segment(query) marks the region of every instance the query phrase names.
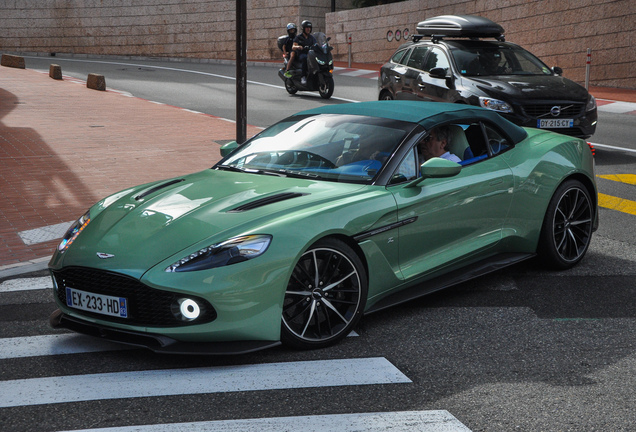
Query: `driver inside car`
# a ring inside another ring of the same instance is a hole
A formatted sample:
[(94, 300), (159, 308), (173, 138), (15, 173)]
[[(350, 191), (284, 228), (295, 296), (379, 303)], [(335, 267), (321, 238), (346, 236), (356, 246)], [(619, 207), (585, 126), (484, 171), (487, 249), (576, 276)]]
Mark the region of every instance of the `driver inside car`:
[(459, 163), (461, 160), (458, 156), (450, 152), (448, 145), (450, 141), (450, 129), (445, 126), (433, 128), (428, 135), (418, 143), (418, 148), (420, 155), (423, 160), (427, 160), (434, 157), (438, 157)]

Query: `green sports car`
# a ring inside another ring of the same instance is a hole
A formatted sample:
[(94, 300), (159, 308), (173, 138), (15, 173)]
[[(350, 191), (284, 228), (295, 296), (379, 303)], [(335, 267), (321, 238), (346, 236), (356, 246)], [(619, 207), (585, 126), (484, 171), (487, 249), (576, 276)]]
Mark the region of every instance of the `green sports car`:
[[(333, 105), (301, 112), (277, 123), (241, 145), (229, 143), (220, 150), (224, 158), (210, 170), (123, 190), (95, 204), (69, 229), (49, 263), (58, 309), (50, 316), (53, 327), (64, 328), (161, 352), (225, 354), (250, 352), (284, 343), (297, 348), (324, 348), (349, 334), (361, 316), (464, 281), (540, 254), (548, 266), (563, 270), (577, 264), (585, 255), (598, 222), (593, 152), (586, 141), (546, 131), (516, 126), (490, 110), (460, 104), (384, 101)], [(423, 159), (430, 141), (443, 142), (445, 154)]]

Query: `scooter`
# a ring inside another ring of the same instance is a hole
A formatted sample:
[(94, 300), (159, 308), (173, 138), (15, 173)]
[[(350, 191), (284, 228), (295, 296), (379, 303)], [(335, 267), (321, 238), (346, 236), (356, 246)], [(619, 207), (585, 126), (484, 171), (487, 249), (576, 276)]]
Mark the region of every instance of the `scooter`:
[[(333, 58), (331, 52), (334, 48), (328, 44), (330, 39), (324, 33), (318, 32), (313, 34), (317, 42), (310, 49), (307, 56), (308, 72), (306, 85), (301, 83), (302, 73), (302, 65), (296, 59), (290, 68), (292, 74), (291, 78), (284, 76), (288, 60), (285, 58), (284, 67), (279, 70), (278, 75), (284, 81), (287, 92), (292, 95), (300, 91), (318, 91), (321, 97), (328, 100), (333, 94), (334, 90), (333, 69)], [(282, 36), (278, 38), (278, 47), (282, 50), (282, 46), (287, 36)]]

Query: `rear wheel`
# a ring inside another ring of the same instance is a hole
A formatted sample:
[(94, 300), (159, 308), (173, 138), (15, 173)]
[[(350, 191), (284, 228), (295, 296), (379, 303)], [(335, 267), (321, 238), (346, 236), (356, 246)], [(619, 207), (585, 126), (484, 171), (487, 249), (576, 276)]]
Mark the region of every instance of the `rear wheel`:
[(285, 82), (285, 87), (288, 93), (294, 95), (292, 94), (296, 94), (298, 90), (297, 89), (293, 84), (292, 80), (290, 79), (286, 79)]
[(304, 349), (322, 348), (330, 345), (347, 336), (360, 318), (367, 300), (367, 279), (361, 260), (351, 248), (341, 241), (334, 239), (323, 239), (312, 246), (304, 253), (294, 268), (286, 290), (283, 306), (281, 340), (288, 345)]
[(539, 251), (547, 265), (557, 269), (567, 269), (578, 263), (584, 256), (589, 246), (592, 237), (594, 208), (589, 193), (583, 184), (577, 180), (568, 180), (559, 186), (551, 200), (544, 219), (540, 240)]
[(385, 91), (380, 95), (379, 100), (393, 100), (393, 98), (390, 92), (389, 91)]
[(320, 84), (319, 87), (319, 92), (320, 96), (324, 99), (328, 99), (333, 95), (334, 89), (334, 81), (332, 76), (325, 76), (324, 81), (324, 83)]

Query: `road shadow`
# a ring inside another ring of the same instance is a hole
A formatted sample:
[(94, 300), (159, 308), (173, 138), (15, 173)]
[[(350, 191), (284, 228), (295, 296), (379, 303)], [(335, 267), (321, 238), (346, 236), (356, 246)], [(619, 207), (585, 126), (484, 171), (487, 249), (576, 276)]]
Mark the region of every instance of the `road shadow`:
[[(19, 108), (22, 103), (16, 95), (0, 87), (0, 191), (0, 265), (46, 256), (50, 251), (49, 242), (45, 245), (29, 247), (23, 244), (17, 232), (70, 221), (85, 211), (88, 205), (96, 200), (91, 192), (73, 171), (44, 140), (35, 128), (13, 127), (5, 122), (8, 115)], [(47, 249), (46, 254), (40, 249)]]

